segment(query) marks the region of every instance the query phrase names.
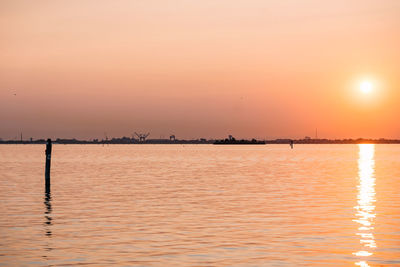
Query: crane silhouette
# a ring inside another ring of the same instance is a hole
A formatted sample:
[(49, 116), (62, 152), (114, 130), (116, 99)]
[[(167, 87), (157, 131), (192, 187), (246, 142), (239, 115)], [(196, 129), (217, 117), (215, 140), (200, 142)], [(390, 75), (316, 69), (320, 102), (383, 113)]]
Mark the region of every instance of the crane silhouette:
[(145, 142), (146, 138), (150, 135), (150, 133), (144, 134), (139, 133), (141, 134), (139, 134), (135, 132), (135, 134), (139, 139), (140, 142)]
[(108, 143), (108, 137), (106, 132), (104, 133), (105, 139), (105, 141), (103, 138), (102, 143), (103, 147), (105, 142), (108, 146), (109, 141)]

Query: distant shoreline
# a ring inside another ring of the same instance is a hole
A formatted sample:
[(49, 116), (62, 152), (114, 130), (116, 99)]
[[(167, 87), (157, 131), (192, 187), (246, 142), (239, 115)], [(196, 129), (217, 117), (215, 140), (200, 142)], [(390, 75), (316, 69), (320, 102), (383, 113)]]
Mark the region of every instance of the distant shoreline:
[[(90, 140), (64, 139), (59, 139), (53, 140), (53, 144), (95, 144), (99, 145), (112, 144), (212, 144), (218, 139), (212, 139), (208, 140), (204, 139), (186, 140), (153, 139), (142, 141), (135, 139), (128, 138), (122, 137), (124, 138), (115, 138), (108, 140), (96, 140), (98, 139)], [(290, 141), (293, 140), (293, 144), (363, 144), (367, 143), (372, 144), (400, 144), (400, 140), (394, 139), (366, 139), (360, 138), (358, 139), (286, 139), (264, 140), (265, 144), (290, 144)], [(47, 140), (43, 139), (36, 140), (0, 140), (0, 144), (45, 144)]]

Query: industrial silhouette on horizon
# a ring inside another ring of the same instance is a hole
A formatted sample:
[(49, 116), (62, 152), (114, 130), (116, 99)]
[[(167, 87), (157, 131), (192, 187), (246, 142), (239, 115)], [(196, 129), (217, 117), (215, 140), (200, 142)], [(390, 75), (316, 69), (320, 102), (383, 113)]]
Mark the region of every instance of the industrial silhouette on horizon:
[(151, 134), (150, 133), (144, 134), (139, 133), (141, 134), (139, 134), (135, 132), (134, 134), (138, 137), (140, 142), (145, 142), (147, 137)]

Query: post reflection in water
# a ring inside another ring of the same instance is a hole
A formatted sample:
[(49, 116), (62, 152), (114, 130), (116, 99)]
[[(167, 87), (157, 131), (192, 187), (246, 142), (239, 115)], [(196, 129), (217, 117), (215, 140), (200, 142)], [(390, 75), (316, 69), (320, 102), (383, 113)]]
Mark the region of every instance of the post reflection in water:
[(44, 224), (46, 229), (46, 236), (51, 237), (52, 234), (50, 226), (52, 225), (52, 219), (51, 214), (52, 210), (51, 199), (51, 192), (46, 190), (44, 200), (44, 202), (46, 209), (44, 214), (45, 220)]
[[(374, 228), (375, 208), (375, 172), (374, 174), (375, 163), (374, 158), (375, 148), (375, 144), (359, 144), (359, 155), (358, 164), (359, 184), (357, 187), (358, 191), (357, 200), (357, 206), (354, 207), (356, 211), (355, 215), (356, 219), (352, 220), (359, 224), (358, 230), (356, 234), (359, 236), (360, 240), (361, 249), (353, 253), (355, 255), (364, 258), (373, 255), (373, 249), (377, 247), (373, 233)], [(366, 260), (361, 260), (355, 263), (356, 265), (365, 267), (369, 265)]]
[[(51, 213), (52, 213), (51, 194), (50, 188), (46, 188), (44, 198), (44, 202), (43, 202), (45, 206), (44, 217), (45, 219), (44, 224), (45, 236), (49, 238), (53, 237), (52, 236), (51, 226), (53, 225)], [(48, 243), (47, 243), (45, 248), (46, 254), (50, 251), (52, 251), (52, 246)], [(43, 255), (42, 257), (47, 260), (48, 260), (48, 255)], [(50, 243), (50, 238), (49, 241)]]

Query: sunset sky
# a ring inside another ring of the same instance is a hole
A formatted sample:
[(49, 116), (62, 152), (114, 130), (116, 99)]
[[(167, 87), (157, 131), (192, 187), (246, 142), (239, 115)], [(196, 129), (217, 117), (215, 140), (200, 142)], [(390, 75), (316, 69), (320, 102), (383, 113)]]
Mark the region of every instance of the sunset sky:
[(271, 1), (265, 0), (204, 0), (200, 1), (130, 0), (37, 1), (1, 0), (0, 8), (0, 139), (13, 139), (23, 133), (24, 138), (103, 138), (105, 132), (109, 137), (130, 136), (134, 132), (151, 132), (150, 138), (168, 137), (172, 133), (179, 138), (220, 138), (231, 134), (239, 138), (293, 138), (314, 137), (316, 127), (320, 138), (400, 138), (400, 0), (343, 0), (331, 1), (309, 0), (302, 1), (294, 0)]

